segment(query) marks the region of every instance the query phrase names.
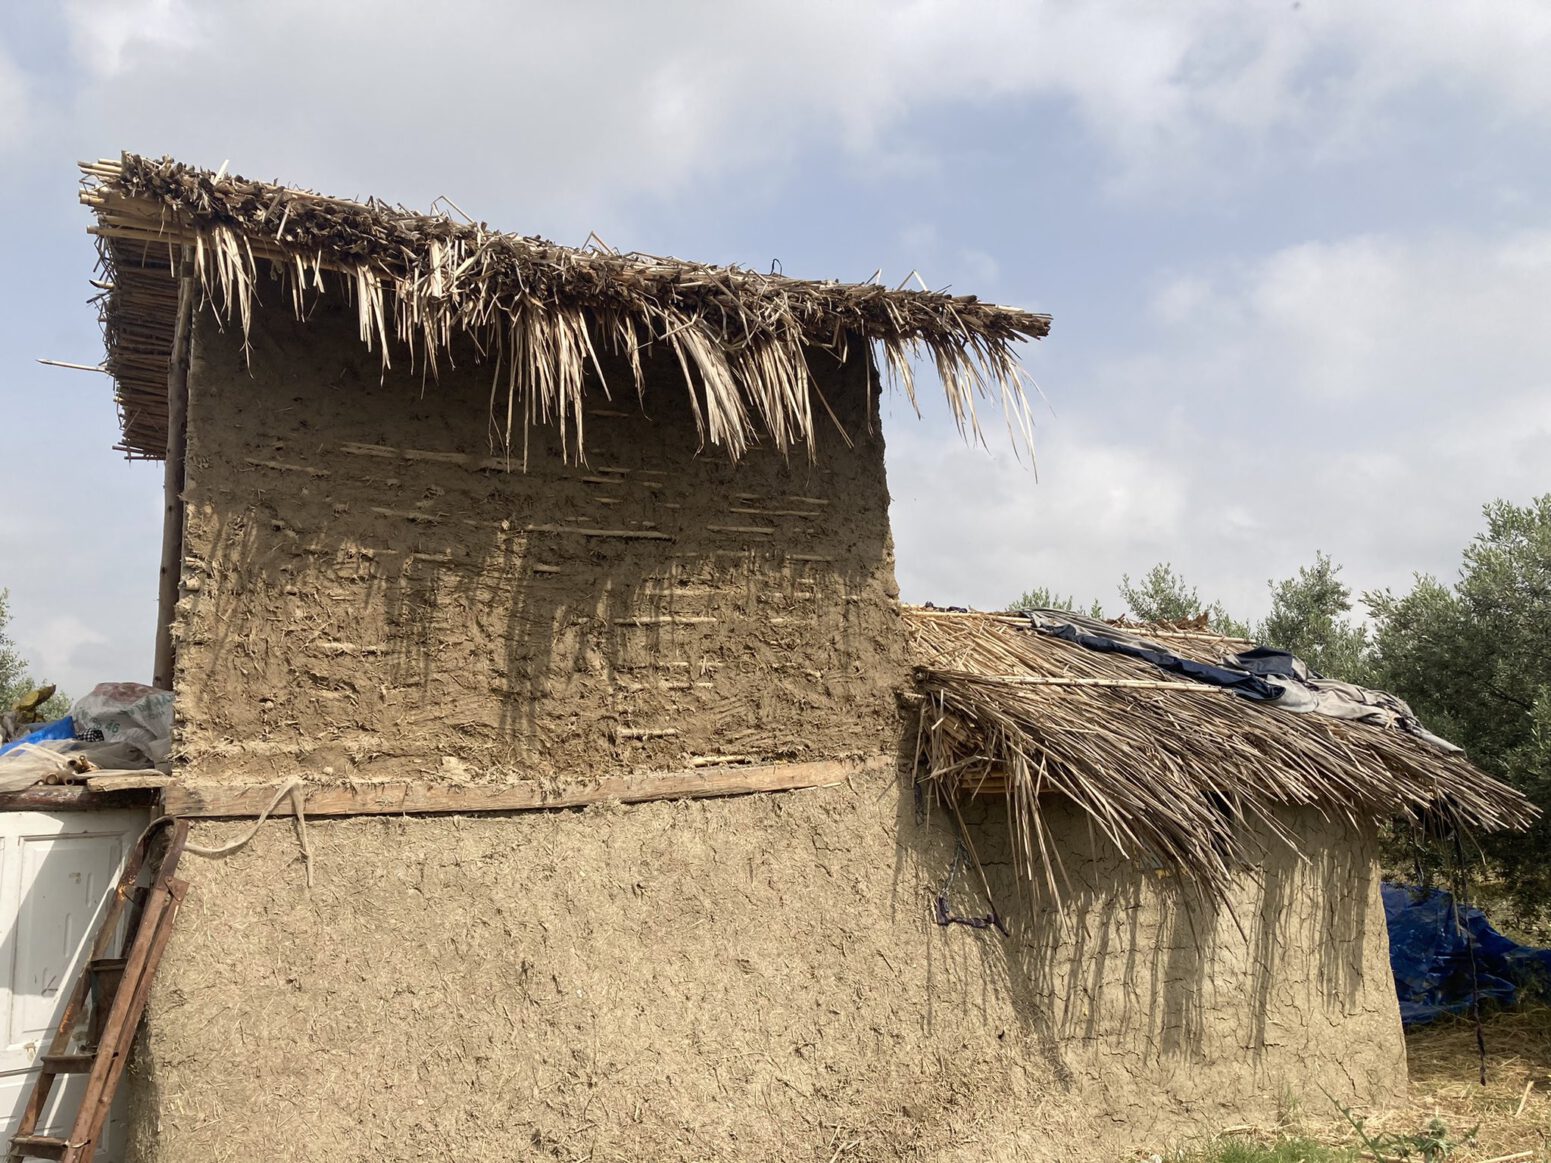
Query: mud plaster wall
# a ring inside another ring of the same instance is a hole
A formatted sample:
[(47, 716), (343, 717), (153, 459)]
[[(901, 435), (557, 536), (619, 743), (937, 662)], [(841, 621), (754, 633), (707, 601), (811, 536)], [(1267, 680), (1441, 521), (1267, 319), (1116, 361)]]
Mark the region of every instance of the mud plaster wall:
[(358, 338), (353, 314), (321, 308), (302, 326), (280, 310), (256, 313), (249, 352), (207, 314), (196, 321), (191, 373), (185, 562), (176, 626), (180, 775), (195, 781), (271, 779), (304, 770), (312, 780), (390, 777), (583, 781), (620, 770), (680, 767), (693, 758), (806, 759), (878, 750), (896, 722), (892, 691), (905, 676), (874, 381), (859, 354), (846, 365), (819, 351), (809, 357), (851, 446), (822, 418), (814, 460), (757, 450), (735, 466), (713, 448), (701, 452), (678, 366), (652, 365), (644, 419), (624, 367), (605, 358), (605, 377), (624, 398), (610, 401), (595, 386), (585, 417), (588, 464), (566, 464), (553, 426), (536, 427), (517, 437), (516, 464), (492, 449), (491, 372), (464, 350), (436, 382), (404, 370), (387, 374)]
[[(1331, 1114), (1325, 1094), (1359, 1107), (1393, 1098), (1404, 1086), (1404, 1052), (1388, 965), (1372, 838), (1301, 812), (1287, 822), (1313, 846), (1307, 865), (1278, 848), (1244, 873), (1234, 901), (1244, 936), (1225, 915), (1186, 914), (1174, 884), (1089, 844), (1073, 819), (1061, 851), (1074, 888), (1064, 910), (1011, 894), (1001, 902), (1014, 938), (930, 923), (930, 899), (953, 859), (954, 838), (941, 816), (917, 823), (909, 796), (881, 777), (849, 787), (753, 797), (482, 818), (351, 819), (313, 822), (315, 887), (307, 890), (290, 824), (271, 821), (242, 853), (221, 861), (187, 860), (193, 887), (156, 987), (130, 1079), (138, 1159), (166, 1163), (264, 1159), (853, 1160), (1110, 1160), (1253, 1119), (1274, 1120), (1294, 1102), (1307, 1114)], [(1005, 830), (993, 818), (971, 825), (997, 887), (1006, 888)], [(961, 879), (952, 904), (966, 915), (986, 907)], [(235, 824), (198, 824), (196, 843), (227, 838)]]

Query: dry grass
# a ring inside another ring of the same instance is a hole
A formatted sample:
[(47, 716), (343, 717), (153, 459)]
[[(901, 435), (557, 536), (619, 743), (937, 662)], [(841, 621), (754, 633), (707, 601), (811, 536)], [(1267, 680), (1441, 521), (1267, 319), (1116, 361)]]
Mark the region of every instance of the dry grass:
[(1551, 1007), (1531, 1007), (1497, 1014), (1485, 1020), (1486, 1084), (1482, 1086), (1474, 1023), (1461, 1019), (1446, 1020), (1414, 1031), (1406, 1035), (1413, 1095), (1409, 1108), (1370, 1120), (1370, 1126), (1401, 1127), (1435, 1118), (1460, 1135), (1476, 1126), (1475, 1143), (1449, 1157), (1459, 1163), (1473, 1163), (1527, 1150), (1533, 1163), (1551, 1163)]
[[(1257, 857), (1244, 849), (1247, 821), (1292, 844), (1277, 819), (1283, 805), (1312, 806), (1355, 821), (1400, 818), (1424, 825), (1488, 829), (1521, 826), (1533, 816), (1521, 794), (1481, 773), (1460, 755), (1442, 752), (1406, 732), (1281, 710), (1161, 672), (1146, 662), (1092, 650), (1036, 632), (1024, 618), (992, 614), (965, 614), (909, 608), (905, 612), (922, 704), (917, 776), (949, 805), (968, 795), (998, 795), (1006, 799), (1024, 873), (1061, 897), (1064, 877), (1040, 810), (1043, 796), (1069, 798), (1122, 853), (1152, 859), (1178, 870), (1201, 892), (1222, 898), (1238, 864)], [(1176, 634), (1165, 639), (1171, 648), (1217, 661), (1237, 644), (1213, 635)]]
[(815, 421), (830, 412), (808, 362), (862, 348), (877, 353), (885, 375), (915, 401), (912, 364), (918, 356), (934, 365), (961, 431), (981, 438), (976, 398), (998, 399), (1016, 442), (1030, 441), (1029, 408), (1014, 345), (1047, 334), (1050, 317), (943, 293), (816, 281), (613, 250), (598, 243), (579, 250), (371, 201), (360, 203), (129, 154), (84, 165), (83, 201), (94, 209), (108, 283), (103, 306), (108, 368), (117, 380), (127, 452), (160, 457), (166, 447), (166, 373), (176, 281), (186, 261), (210, 302), (246, 333), (262, 282), (270, 282), (301, 319), (318, 296), (337, 293), (355, 301), (362, 340), (380, 353), (385, 369), (397, 357), (434, 374), (451, 356), (455, 337), (470, 340), (491, 372), (491, 425), (510, 451), (536, 423), (558, 425), (573, 457), (584, 453), (584, 389), (595, 379), (608, 395), (599, 352), (616, 352), (631, 370), (630, 391), (644, 394), (643, 356), (654, 345), (672, 352), (692, 401), (702, 438), (736, 458), (757, 440), (784, 452), (811, 442)]
[(1382, 1113), (1356, 1117), (1361, 1131), (1344, 1115), (1328, 1119), (1313, 1113), (1329, 1107), (1323, 1097), (1312, 1098), (1280, 1128), (1239, 1128), (1208, 1143), (1166, 1156), (1170, 1163), (1336, 1163), (1379, 1160), (1383, 1163), (1551, 1163), (1551, 1008), (1538, 1007), (1500, 1013), (1485, 1020), (1487, 1082), (1482, 1085), (1474, 1024), (1464, 1020), (1448, 1020), (1407, 1033), (1412, 1096), (1406, 1105)]

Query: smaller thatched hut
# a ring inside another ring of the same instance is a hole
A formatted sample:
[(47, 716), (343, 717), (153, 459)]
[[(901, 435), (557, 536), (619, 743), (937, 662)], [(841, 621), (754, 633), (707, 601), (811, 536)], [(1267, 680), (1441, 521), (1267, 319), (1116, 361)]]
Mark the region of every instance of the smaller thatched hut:
[(1246, 836), (1260, 829), (1296, 848), (1296, 839), (1277, 824), (1287, 810), (1311, 809), (1359, 827), (1400, 820), (1419, 828), (1495, 829), (1524, 827), (1534, 814), (1525, 797), (1474, 767), (1459, 749), (1406, 723), (1407, 707), (1379, 694), (1365, 719), (1332, 717), (1306, 703), (1297, 711), (1244, 696), (1237, 687), (1164, 670), (1137, 654), (1160, 654), (1238, 673), (1237, 659), (1255, 644), (1202, 629), (1097, 625), (1054, 611), (1039, 615), (946, 612), (929, 608), (906, 608), (918, 683), (925, 696), (920, 744), (923, 778), (950, 804), (967, 797), (1005, 797), (1026, 874), (1058, 892), (1060, 869), (1040, 804), (1053, 796), (1075, 805), (1117, 850), (1173, 870), (1209, 894), (1224, 894), (1236, 868), (1252, 857)]
[(989, 923), (1006, 933), (998, 947), (1017, 1006), (1061, 1074), (1117, 1123), (1118, 1139), (1134, 1142), (1192, 1112), (1198, 1132), (1225, 1114), (1308, 1102), (1334, 1115), (1329, 1101), (1380, 1103), (1406, 1088), (1405, 1058), (1380, 896), (1379, 833), (1392, 822), (1457, 834), (1524, 826), (1535, 812), (1522, 795), (1473, 767), (1461, 753), (1407, 719), (1403, 704), (1379, 693), (1311, 684), (1359, 703), (1360, 720), (1291, 710), (1235, 692), (1239, 657), (1254, 646), (1198, 628), (1104, 625), (1054, 611), (1031, 615), (904, 608), (915, 674), (917, 715), (910, 732), (919, 799), (951, 817), (963, 854), (936, 899), (938, 923)]

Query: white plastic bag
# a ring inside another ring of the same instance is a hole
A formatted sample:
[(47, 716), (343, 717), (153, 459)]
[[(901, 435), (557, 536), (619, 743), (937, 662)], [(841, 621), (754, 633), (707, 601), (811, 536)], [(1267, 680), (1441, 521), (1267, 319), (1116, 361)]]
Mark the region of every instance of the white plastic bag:
[(123, 742), (133, 744), (159, 765), (165, 763), (170, 753), (173, 715), (173, 693), (138, 683), (101, 683), (75, 703), (71, 710), (77, 739), (117, 743)]
[(74, 740), (49, 740), (42, 743), (20, 743), (0, 756), (0, 791), (18, 791), (54, 777), (53, 782), (62, 782), (75, 774), (76, 770), (71, 764), (69, 755), (65, 754), (76, 746)]

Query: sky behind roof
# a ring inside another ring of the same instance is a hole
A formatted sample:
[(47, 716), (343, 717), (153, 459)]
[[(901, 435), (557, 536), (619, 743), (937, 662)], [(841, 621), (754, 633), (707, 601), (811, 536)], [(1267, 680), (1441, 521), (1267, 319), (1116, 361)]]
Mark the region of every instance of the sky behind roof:
[(14, 636), (37, 670), (79, 692), (98, 681), (149, 677), (160, 532), (160, 466), (119, 460), (110, 385), (104, 376), (40, 367), (38, 356), (92, 364), (102, 353), (88, 283), (95, 256), (76, 197), (75, 162), (128, 149), (354, 197), (371, 194), (425, 209), (440, 195), (493, 226), (581, 245), (592, 231), (617, 247), (861, 282), (879, 268), (892, 286), (918, 270), (928, 283), (1054, 314), (1053, 332), (1025, 360), (1049, 403), (1038, 410), (1038, 476), (989, 430), (991, 448), (965, 447), (934, 400), (919, 421), (897, 400), (885, 418), (900, 579), (905, 599), (995, 607), (1040, 584), (1121, 610), (1115, 583), (1164, 559), (1240, 617), (1264, 613), (1267, 582), (1328, 551), (1356, 589), (1406, 586), (1416, 570), (1452, 577), (1487, 499), (1526, 500), (1551, 488), (1551, 180), (1551, 4), (1535, 0), (1466, 5), (1403, 0), (1255, 0), (689, 3), (182, 3), (177, 0), (14, 0), (0, 11), (0, 208), (10, 223), (0, 328), (0, 391), (8, 434), (0, 531), (0, 585), (11, 588)]

